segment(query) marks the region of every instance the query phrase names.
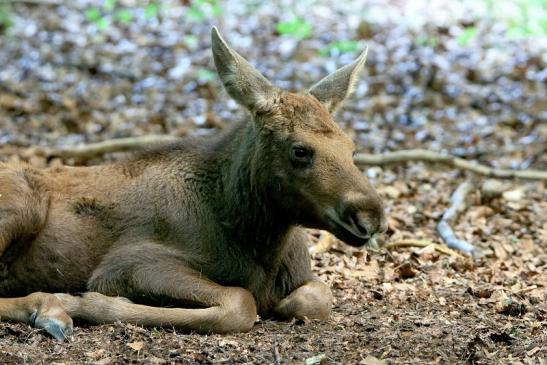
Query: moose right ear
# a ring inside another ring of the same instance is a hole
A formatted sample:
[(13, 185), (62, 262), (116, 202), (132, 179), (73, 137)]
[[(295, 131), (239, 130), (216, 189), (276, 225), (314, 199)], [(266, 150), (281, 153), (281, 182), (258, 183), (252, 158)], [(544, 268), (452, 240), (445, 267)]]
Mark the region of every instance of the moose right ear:
[(353, 88), (356, 83), (358, 74), (363, 68), (367, 56), (368, 48), (366, 48), (358, 58), (353, 62), (337, 70), (320, 81), (309, 90), (309, 93), (316, 97), (320, 102), (324, 104), (331, 113), (335, 111), (340, 104), (351, 94)]
[(217, 28), (213, 27), (211, 32), (212, 42), (212, 51), (215, 65), (221, 80), (230, 96), (240, 104), (244, 106), (252, 112), (266, 109), (275, 95), (275, 87), (260, 73), (226, 43), (219, 33)]

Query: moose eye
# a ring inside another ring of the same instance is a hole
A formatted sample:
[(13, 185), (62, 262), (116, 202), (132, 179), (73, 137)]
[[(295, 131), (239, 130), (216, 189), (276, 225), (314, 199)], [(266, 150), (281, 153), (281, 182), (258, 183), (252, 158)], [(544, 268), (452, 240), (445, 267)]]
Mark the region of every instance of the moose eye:
[(290, 155), (292, 163), (297, 167), (308, 167), (312, 162), (313, 155), (313, 151), (310, 149), (301, 145), (293, 145), (291, 151), (291, 155)]

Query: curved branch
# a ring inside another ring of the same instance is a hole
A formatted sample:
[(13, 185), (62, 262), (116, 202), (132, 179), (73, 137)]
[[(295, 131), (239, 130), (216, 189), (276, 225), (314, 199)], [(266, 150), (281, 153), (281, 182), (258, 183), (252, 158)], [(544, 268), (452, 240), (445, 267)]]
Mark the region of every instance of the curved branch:
[(501, 169), (493, 168), (463, 159), (458, 157), (422, 149), (412, 149), (378, 154), (370, 154), (360, 153), (355, 156), (354, 160), (356, 164), (367, 165), (384, 165), (401, 163), (415, 161), (421, 161), (431, 163), (440, 163), (452, 167), (473, 172), (480, 175), (496, 178), (517, 178), (533, 180), (547, 180), (547, 172), (535, 170), (523, 170)]
[(152, 147), (154, 145), (176, 142), (182, 140), (178, 137), (169, 135), (148, 135), (146, 136), (122, 138), (81, 145), (73, 147), (53, 148), (48, 148), (40, 150), (41, 153), (48, 157), (75, 158), (81, 158), (88, 159), (101, 156), (108, 153), (137, 151)]
[(472, 254), (476, 250), (473, 245), (456, 237), (450, 225), (451, 222), (454, 222), (458, 215), (465, 210), (466, 206), (465, 200), (468, 194), (474, 190), (473, 186), (470, 181), (465, 181), (456, 189), (450, 199), (451, 206), (446, 210), (437, 226), (437, 232), (449, 248), (455, 249)]

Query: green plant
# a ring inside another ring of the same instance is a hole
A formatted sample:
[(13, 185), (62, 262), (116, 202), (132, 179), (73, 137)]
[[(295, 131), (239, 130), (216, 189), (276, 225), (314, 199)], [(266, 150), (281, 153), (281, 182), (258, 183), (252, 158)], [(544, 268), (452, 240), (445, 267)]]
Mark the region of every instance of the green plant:
[(301, 18), (296, 17), (291, 20), (287, 21), (283, 21), (276, 24), (276, 31), (281, 35), (285, 35), (293, 37), (298, 39), (302, 39), (310, 37), (312, 33), (312, 25), (308, 22)]
[(523, 38), (533, 36), (547, 36), (547, 0), (485, 0), (490, 17), (495, 21), (506, 23), (508, 27), (506, 34), (509, 38)]
[(219, 0), (193, 0), (188, 10), (187, 16), (190, 21), (199, 22), (203, 21), (209, 17), (216, 17), (222, 14), (222, 9), (219, 3)]
[(319, 51), (322, 56), (328, 56), (332, 54), (338, 54), (359, 51), (359, 43), (354, 40), (341, 40), (339, 41), (335, 41), (328, 44), (328, 45)]
[(201, 68), (197, 70), (196, 75), (199, 82), (199, 83), (203, 84), (216, 78), (216, 73), (208, 69), (204, 68)]
[(470, 27), (465, 27), (463, 31), (457, 38), (457, 43), (461, 46), (468, 46), (472, 40), (476, 37), (477, 33), (477, 28), (473, 26), (468, 26)]
[(420, 36), (416, 37), (415, 42), (416, 45), (419, 46), (430, 47), (434, 48), (438, 45), (439, 39), (435, 36), (423, 35), (425, 36)]
[[(128, 7), (119, 5), (117, 0), (104, 0), (101, 7), (96, 6), (87, 9), (84, 14), (87, 21), (94, 24), (99, 30), (105, 29), (113, 23), (128, 24), (134, 19), (135, 13), (135, 8)], [(147, 3), (144, 7), (144, 18), (149, 19), (157, 16), (159, 10), (159, 6), (157, 2), (153, 1)]]
[(10, 9), (8, 5), (4, 4), (0, 4), (0, 33), (3, 33), (13, 25), (13, 22)]

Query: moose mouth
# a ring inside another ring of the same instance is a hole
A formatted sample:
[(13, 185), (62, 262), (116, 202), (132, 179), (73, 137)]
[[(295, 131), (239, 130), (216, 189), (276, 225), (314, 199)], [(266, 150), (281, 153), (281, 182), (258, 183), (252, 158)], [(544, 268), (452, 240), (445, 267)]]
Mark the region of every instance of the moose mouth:
[(356, 247), (361, 247), (365, 245), (370, 242), (371, 236), (367, 232), (363, 232), (363, 229), (358, 228), (357, 224), (352, 219), (347, 223), (338, 218), (338, 216), (332, 212), (328, 212), (326, 215), (327, 221), (329, 226), (328, 230), (332, 233), (339, 239), (351, 246)]

